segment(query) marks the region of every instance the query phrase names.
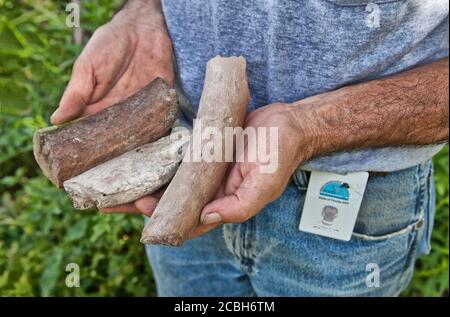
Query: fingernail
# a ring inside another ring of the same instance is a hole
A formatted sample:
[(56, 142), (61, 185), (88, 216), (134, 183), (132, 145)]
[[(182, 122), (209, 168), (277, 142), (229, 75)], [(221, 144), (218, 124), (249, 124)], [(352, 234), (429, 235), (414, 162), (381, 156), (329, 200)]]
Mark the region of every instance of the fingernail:
[(56, 116), (57, 116), (60, 110), (58, 107), (53, 114), (52, 114), (50, 118), (52, 119)]
[(202, 224), (207, 225), (221, 222), (222, 218), (220, 214), (215, 212), (213, 213), (207, 214), (202, 217)]

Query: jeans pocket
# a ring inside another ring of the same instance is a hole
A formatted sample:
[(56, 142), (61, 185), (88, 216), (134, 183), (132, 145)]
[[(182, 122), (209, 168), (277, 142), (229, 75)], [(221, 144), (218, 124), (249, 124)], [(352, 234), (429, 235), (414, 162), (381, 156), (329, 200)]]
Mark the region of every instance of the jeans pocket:
[[(362, 258), (369, 260), (371, 256), (379, 261), (374, 263), (380, 266), (381, 283), (384, 289), (380, 290), (379, 296), (398, 296), (407, 287), (411, 280), (413, 275), (418, 245), (418, 233), (421, 219), (419, 221), (407, 227), (395, 232), (378, 236), (374, 236), (354, 233), (351, 240), (354, 245), (358, 245), (358, 249)], [(374, 289), (373, 294), (378, 294)]]
[(429, 252), (429, 242), (431, 231), (434, 205), (433, 200), (432, 163), (429, 161), (414, 167), (382, 176), (370, 177), (363, 202), (351, 240), (371, 248), (378, 249), (385, 255), (382, 257), (389, 257), (395, 253), (400, 257), (395, 269), (396, 277), (392, 277), (398, 288), (398, 293), (407, 286), (413, 275), (415, 260), (418, 254)]
[(364, 196), (354, 229), (354, 233), (363, 237), (368, 237), (374, 239), (381, 239), (386, 238), (410, 231), (415, 230), (420, 231), (419, 236), (423, 230), (424, 225), (427, 220), (425, 211), (429, 209), (424, 207), (429, 204), (428, 199), (430, 168), (430, 161), (417, 166), (396, 172), (389, 173), (383, 176), (373, 175), (369, 177)]
[(402, 272), (401, 284), (406, 286), (411, 277), (417, 252), (420, 247), (420, 234), (423, 230), (425, 221), (424, 216), (420, 215), (418, 219), (404, 227), (398, 230), (377, 235), (354, 232), (352, 234), (352, 240), (374, 247), (378, 245), (391, 245), (391, 247), (384, 249), (386, 253), (396, 253), (404, 257), (403, 274)]
[(404, 228), (401, 229), (394, 232), (392, 232), (380, 235), (371, 235), (354, 232), (353, 231), (352, 237), (357, 239), (369, 241), (381, 241), (397, 237), (398, 236), (405, 235), (413, 232), (417, 232), (421, 228), (423, 227), (424, 221), (423, 217), (421, 217), (413, 223)]

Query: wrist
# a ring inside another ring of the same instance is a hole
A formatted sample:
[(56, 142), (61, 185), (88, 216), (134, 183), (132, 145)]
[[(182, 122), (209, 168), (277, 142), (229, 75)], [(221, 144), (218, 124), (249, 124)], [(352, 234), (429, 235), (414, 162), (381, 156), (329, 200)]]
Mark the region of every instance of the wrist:
[(309, 97), (293, 103), (293, 108), (295, 108), (295, 116), (298, 129), (301, 131), (305, 138), (305, 143), (309, 144), (309, 148), (310, 158), (314, 156), (345, 150), (353, 149), (358, 142), (364, 144), (364, 135), (361, 136), (360, 130), (357, 122), (349, 122), (349, 117), (350, 119), (356, 115), (350, 111), (348, 106), (359, 102), (359, 95), (366, 92), (354, 88), (354, 85), (336, 90)]
[(289, 105), (292, 110), (292, 117), (294, 118), (294, 122), (298, 137), (298, 147), (300, 163), (319, 155), (328, 152), (328, 143), (332, 142), (333, 135), (328, 130), (326, 125), (321, 117), (316, 110), (319, 105), (319, 99), (311, 100), (306, 99)]
[(120, 11), (119, 11), (113, 16), (112, 21), (121, 25), (133, 27), (138, 31), (143, 30), (158, 32), (168, 35), (162, 10), (161, 1), (159, 0), (128, 0)]

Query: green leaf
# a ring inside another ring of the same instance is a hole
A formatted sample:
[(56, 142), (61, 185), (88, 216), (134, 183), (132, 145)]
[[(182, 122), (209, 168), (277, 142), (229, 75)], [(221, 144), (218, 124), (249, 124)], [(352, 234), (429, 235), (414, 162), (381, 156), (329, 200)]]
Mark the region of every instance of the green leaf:
[(56, 248), (48, 259), (45, 263), (45, 268), (41, 276), (39, 284), (42, 296), (50, 296), (54, 294), (55, 287), (57, 282), (61, 275), (64, 271), (64, 267), (62, 265), (63, 255), (64, 253), (62, 249)]

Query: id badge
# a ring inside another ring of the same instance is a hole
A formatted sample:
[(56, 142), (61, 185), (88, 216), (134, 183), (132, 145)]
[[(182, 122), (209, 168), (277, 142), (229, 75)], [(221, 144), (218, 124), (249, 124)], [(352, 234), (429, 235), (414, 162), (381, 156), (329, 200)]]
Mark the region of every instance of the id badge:
[(313, 171), (311, 174), (299, 227), (299, 230), (310, 233), (345, 241), (350, 241), (363, 197), (369, 175), (368, 172), (359, 172), (343, 174), (339, 174)]

